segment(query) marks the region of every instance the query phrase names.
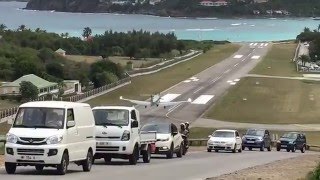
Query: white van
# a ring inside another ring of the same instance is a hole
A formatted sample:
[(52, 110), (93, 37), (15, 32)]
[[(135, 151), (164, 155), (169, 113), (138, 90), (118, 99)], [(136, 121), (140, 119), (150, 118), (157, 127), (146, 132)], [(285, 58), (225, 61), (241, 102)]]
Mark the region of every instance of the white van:
[(57, 168), (58, 174), (63, 175), (67, 172), (69, 162), (74, 162), (78, 165), (82, 165), (84, 171), (90, 171), (94, 154), (96, 149), (95, 132), (95, 126), (94, 117), (90, 105), (82, 103), (78, 103), (57, 101), (43, 101), (41, 102), (32, 102), (26, 103), (20, 106), (14, 121), (12, 126), (7, 135), (7, 141), (5, 147), (5, 167), (8, 174), (14, 174), (17, 166), (35, 166), (37, 171), (41, 171), (45, 167), (53, 167)]

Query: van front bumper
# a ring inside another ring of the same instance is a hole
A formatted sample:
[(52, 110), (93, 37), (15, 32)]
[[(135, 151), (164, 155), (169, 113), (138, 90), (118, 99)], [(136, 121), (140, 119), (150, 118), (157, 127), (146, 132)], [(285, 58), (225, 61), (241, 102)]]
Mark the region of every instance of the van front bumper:
[(5, 162), (15, 163), (23, 165), (24, 164), (33, 165), (40, 164), (49, 165), (53, 165), (60, 164), (64, 150), (66, 149), (66, 145), (40, 145), (38, 146), (13, 144), (8, 142), (5, 146)]

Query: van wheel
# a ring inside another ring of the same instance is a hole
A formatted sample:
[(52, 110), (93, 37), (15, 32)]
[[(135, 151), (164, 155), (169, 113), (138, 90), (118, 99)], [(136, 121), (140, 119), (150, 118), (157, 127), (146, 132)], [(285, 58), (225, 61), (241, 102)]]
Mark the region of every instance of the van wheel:
[(263, 142), (260, 148), (260, 151), (264, 151), (265, 146)]
[(183, 153), (183, 148), (182, 150), (183, 146), (183, 143), (181, 143), (180, 147), (177, 153), (176, 152), (177, 157), (181, 158)]
[(301, 149), (301, 153), (305, 153), (306, 149), (306, 146), (304, 144), (303, 147)]
[(290, 152), (290, 149), (288, 148), (285, 150), (288, 152)]
[(151, 148), (152, 147), (148, 146), (147, 150), (142, 152), (143, 160), (144, 163), (150, 163), (151, 155)]
[(245, 150), (245, 146), (242, 146), (242, 150)]
[(61, 163), (57, 165), (57, 171), (59, 175), (65, 175), (67, 172), (69, 162), (69, 158), (67, 153), (65, 152), (62, 157), (61, 162)]
[(112, 158), (113, 157), (107, 156), (105, 156), (104, 159), (105, 163), (108, 164), (111, 162)]
[(294, 145), (291, 150), (293, 152), (297, 151), (296, 150), (296, 147)]
[(172, 143), (169, 151), (168, 151), (166, 155), (167, 159), (171, 159), (173, 156), (173, 145)]
[(14, 174), (16, 170), (16, 166), (18, 166), (14, 163), (5, 162), (5, 167), (7, 174)]
[(236, 145), (235, 143), (234, 148), (232, 151), (232, 153), (236, 153)]
[(207, 149), (207, 152), (211, 152), (212, 150), (211, 149)]
[(129, 156), (129, 163), (132, 165), (136, 165), (137, 163), (137, 161), (139, 157), (139, 151), (137, 146), (135, 146), (132, 154), (130, 155)]
[(85, 172), (89, 172), (91, 170), (93, 159), (93, 155), (90, 149), (87, 154), (87, 158), (84, 160), (82, 162), (83, 171)]
[(44, 169), (44, 165), (35, 165), (36, 170), (38, 171), (42, 171)]

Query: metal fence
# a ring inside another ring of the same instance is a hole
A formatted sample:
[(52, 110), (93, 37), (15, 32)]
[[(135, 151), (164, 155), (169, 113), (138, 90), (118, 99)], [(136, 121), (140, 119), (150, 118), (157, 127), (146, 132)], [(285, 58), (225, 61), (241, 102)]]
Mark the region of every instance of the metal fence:
[[(72, 102), (76, 102), (94, 95), (101, 93), (117, 86), (131, 81), (130, 77), (127, 77), (118, 81), (101, 87), (85, 92), (82, 94), (72, 96), (65, 98), (60, 99), (60, 100)], [(1, 119), (12, 116), (13, 115), (17, 113), (18, 107), (11, 107), (13, 108), (3, 109), (5, 110), (0, 110), (0, 119)], [(44, 97), (40, 97), (37, 101), (42, 101), (46, 99)]]

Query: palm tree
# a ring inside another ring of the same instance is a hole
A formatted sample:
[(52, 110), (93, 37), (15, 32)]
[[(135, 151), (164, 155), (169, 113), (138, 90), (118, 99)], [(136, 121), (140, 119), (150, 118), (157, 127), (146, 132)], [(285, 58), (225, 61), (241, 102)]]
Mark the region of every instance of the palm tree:
[(0, 31), (5, 31), (7, 28), (8, 27), (4, 24), (0, 24)]
[(83, 35), (84, 38), (88, 38), (92, 33), (92, 32), (91, 28), (87, 27), (85, 27), (83, 31), (82, 37)]
[(22, 31), (26, 30), (26, 26), (22, 24), (22, 26), (21, 24), (18, 28), (18, 31)]

